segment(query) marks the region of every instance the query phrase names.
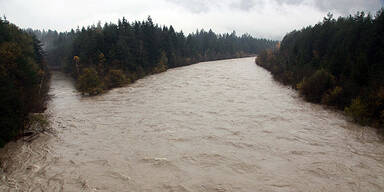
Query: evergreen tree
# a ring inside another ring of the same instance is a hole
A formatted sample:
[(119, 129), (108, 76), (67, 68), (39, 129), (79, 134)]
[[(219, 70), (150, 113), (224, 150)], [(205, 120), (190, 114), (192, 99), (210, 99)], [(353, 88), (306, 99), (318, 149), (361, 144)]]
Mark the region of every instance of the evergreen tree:
[(171, 68), (188, 65), (197, 62), (246, 56), (255, 54), (266, 48), (273, 48), (277, 42), (264, 39), (258, 39), (254, 38), (249, 35), (245, 35), (238, 37), (234, 31), (232, 34), (215, 34), (211, 29), (207, 32), (203, 30), (190, 34), (186, 37), (182, 32), (176, 32), (172, 26), (167, 27), (154, 24), (151, 17), (144, 21), (137, 21), (130, 23), (124, 18), (118, 20), (117, 24), (110, 23), (106, 23), (102, 26), (100, 22), (95, 26), (74, 30), (70, 32), (58, 33), (55, 31), (32, 31), (45, 43), (44, 47), (46, 48), (48, 64), (53, 68), (61, 68), (75, 77), (78, 81), (79, 88), (91, 84), (85, 83), (87, 78), (93, 77), (93, 69), (95, 69), (100, 82), (104, 86), (95, 86), (99, 88), (107, 89), (121, 85), (112, 85), (110, 81), (112, 78), (121, 76), (120, 71), (131, 83), (139, 78), (149, 74), (161, 72)]
[[(10, 23), (6, 20), (0, 19), (0, 147), (12, 139), (21, 134), (24, 128), (29, 125), (28, 116), (31, 113), (41, 112), (45, 110), (45, 104), (48, 88), (49, 73), (46, 66), (40, 41), (29, 32), (23, 31), (16, 26)], [(49, 36), (56, 33), (49, 32)]]
[(375, 126), (384, 126), (384, 106), (382, 90), (384, 90), (384, 13), (382, 9), (373, 17), (362, 12), (357, 13), (356, 15), (343, 18), (334, 19), (332, 14), (328, 14), (321, 23), (289, 33), (284, 37), (279, 49), (275, 51), (268, 50), (263, 52), (257, 59), (256, 63), (261, 66), (271, 71), (276, 79), (295, 88), (299, 89), (300, 93), (309, 101), (334, 106), (345, 111), (357, 121), (361, 123), (369, 123)]

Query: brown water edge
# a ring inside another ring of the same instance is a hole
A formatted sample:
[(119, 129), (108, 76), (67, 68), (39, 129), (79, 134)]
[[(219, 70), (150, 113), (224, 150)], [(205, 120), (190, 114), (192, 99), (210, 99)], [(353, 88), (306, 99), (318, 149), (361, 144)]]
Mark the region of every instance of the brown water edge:
[(0, 152), (1, 166), (0, 191), (384, 191), (384, 144), (371, 127), (362, 127), (346, 121), (344, 115), (304, 101), (294, 91), (273, 81), (269, 73), (254, 64), (254, 57), (248, 58), (207, 62), (170, 70), (163, 73), (146, 77), (129, 86), (112, 90), (103, 95), (94, 97), (82, 97), (74, 88), (70, 79), (60, 73), (53, 73), (51, 93), (54, 97), (49, 105), (48, 112), (57, 136), (43, 135), (31, 143), (10, 143)]

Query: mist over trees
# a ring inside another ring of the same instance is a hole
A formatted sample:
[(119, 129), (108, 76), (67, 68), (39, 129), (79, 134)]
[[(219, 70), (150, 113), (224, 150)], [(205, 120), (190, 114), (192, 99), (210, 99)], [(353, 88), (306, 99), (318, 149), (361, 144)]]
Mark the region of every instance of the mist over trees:
[(269, 50), (264, 52), (257, 58), (256, 63), (270, 71), (276, 79), (297, 89), (305, 99), (311, 102), (334, 106), (344, 111), (359, 123), (383, 127), (384, 123), (384, 13), (383, 9), (373, 17), (362, 12), (355, 15), (343, 18), (334, 19), (330, 13), (323, 21), (323, 22), (287, 34), (282, 41), (279, 49), (275, 51)]
[(39, 40), (34, 36), (20, 29), (16, 26), (5, 19), (0, 19), (0, 147), (13, 138), (20, 134), (23, 129), (28, 125), (28, 114), (45, 111), (45, 102), (47, 98), (49, 74), (44, 58), (44, 54)]
[[(240, 37), (234, 32), (230, 34), (216, 34), (211, 30), (207, 31), (201, 30), (186, 36), (181, 32), (176, 32), (172, 26), (160, 26), (154, 23), (149, 16), (146, 21), (142, 21), (128, 22), (125, 18), (119, 19), (117, 24), (109, 23), (93, 25), (86, 28), (76, 29), (69, 32), (59, 33), (55, 31), (33, 31), (43, 42), (47, 52), (47, 60), (50, 67), (63, 69), (77, 79), (78, 88), (81, 92), (92, 94), (98, 94), (103, 90), (122, 85), (126, 83), (132, 82), (146, 75), (161, 72), (171, 68), (187, 65), (203, 61), (241, 57), (247, 56), (258, 53), (262, 50), (274, 47), (277, 42), (275, 41), (254, 38), (246, 34)], [(90, 83), (91, 79), (99, 84)], [(92, 76), (97, 74), (97, 78)]]

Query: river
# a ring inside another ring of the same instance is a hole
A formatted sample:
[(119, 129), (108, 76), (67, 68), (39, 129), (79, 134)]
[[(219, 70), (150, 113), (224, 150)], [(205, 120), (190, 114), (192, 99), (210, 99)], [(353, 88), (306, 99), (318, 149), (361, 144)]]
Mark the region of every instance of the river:
[(1, 166), (0, 191), (167, 191), (210, 191), (214, 192), (297, 191), (384, 191), (384, 143), (373, 128), (356, 125), (350, 122), (340, 113), (320, 106), (304, 102), (295, 91), (275, 82), (268, 72), (254, 64), (254, 57), (201, 63), (169, 70), (163, 73), (149, 76), (123, 88), (116, 88), (100, 96), (90, 97), (83, 97), (76, 91), (70, 78), (58, 72), (53, 73), (50, 93), (53, 97), (46, 112), (49, 116), (54, 134), (43, 134), (31, 143), (13, 142), (0, 151)]

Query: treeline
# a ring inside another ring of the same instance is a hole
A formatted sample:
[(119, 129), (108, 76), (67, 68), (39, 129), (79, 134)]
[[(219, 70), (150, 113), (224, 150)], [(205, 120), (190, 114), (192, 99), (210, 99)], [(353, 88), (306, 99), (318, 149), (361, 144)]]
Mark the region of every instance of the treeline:
[(280, 45), (279, 49), (275, 51), (265, 51), (256, 59), (256, 63), (270, 71), (276, 79), (285, 84), (291, 85), (298, 90), (305, 99), (311, 102), (334, 106), (344, 111), (359, 123), (372, 125), (378, 127), (383, 127), (384, 123), (384, 12), (383, 9), (373, 17), (362, 12), (355, 15), (344, 18), (333, 19), (330, 13), (323, 21), (314, 26), (307, 27), (299, 31), (294, 31), (286, 35)]
[(0, 148), (7, 142), (19, 135), (28, 124), (28, 114), (35, 113), (44, 111), (48, 88), (49, 74), (44, 59), (44, 54), (39, 41), (35, 36), (27, 33), (5, 19), (0, 19)]
[(145, 21), (129, 23), (125, 18), (119, 20), (117, 24), (107, 23), (102, 26), (100, 23), (86, 28), (78, 29), (63, 33), (58, 33), (55, 31), (34, 31), (35, 35), (41, 38), (42, 42), (46, 43), (48, 64), (52, 67), (61, 68), (73, 75), (77, 81), (77, 88), (84, 93), (91, 94), (98, 94), (104, 90), (119, 86), (126, 83), (132, 82), (146, 75), (161, 72), (171, 68), (187, 65), (203, 61), (241, 57), (258, 53), (263, 49), (274, 47), (277, 42), (264, 39), (256, 39), (247, 34), (239, 37), (234, 32), (230, 34), (216, 34), (210, 30), (208, 32), (203, 30), (185, 36), (182, 32), (176, 32), (173, 27), (160, 26), (154, 23), (150, 17)]

